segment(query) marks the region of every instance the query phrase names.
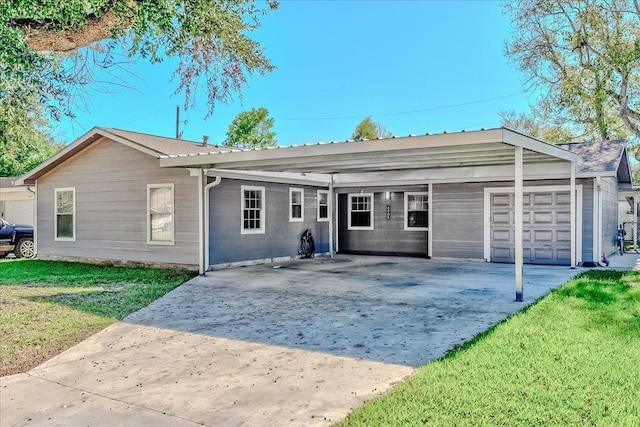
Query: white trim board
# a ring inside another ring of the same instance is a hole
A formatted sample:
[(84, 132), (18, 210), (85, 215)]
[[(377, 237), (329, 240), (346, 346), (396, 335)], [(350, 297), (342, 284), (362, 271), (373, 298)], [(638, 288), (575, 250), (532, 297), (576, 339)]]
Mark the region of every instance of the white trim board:
[[(514, 187), (485, 187), (484, 192), (484, 257), (487, 262), (491, 262), (491, 251), (490, 230), (491, 194), (498, 193), (506, 194), (515, 192)], [(583, 206), (583, 185), (576, 185), (576, 194), (577, 198), (576, 209), (576, 263), (582, 262), (582, 248), (583, 230), (582, 226)], [(547, 186), (526, 186), (522, 189), (524, 193), (559, 191), (570, 192), (570, 185), (549, 185)]]

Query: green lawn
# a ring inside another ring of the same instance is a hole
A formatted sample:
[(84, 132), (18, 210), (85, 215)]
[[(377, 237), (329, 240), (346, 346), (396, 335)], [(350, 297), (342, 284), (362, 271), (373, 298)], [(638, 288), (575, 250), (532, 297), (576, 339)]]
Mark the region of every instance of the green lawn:
[(594, 270), (582, 274), (523, 312), (515, 315), (458, 350), (424, 367), (389, 393), (371, 401), (348, 416), (339, 426), (618, 426), (640, 426), (640, 273)]
[(0, 264), (0, 376), (8, 375), (26, 371), (79, 342), (108, 325), (143, 307), (193, 277), (195, 273), (182, 270), (100, 265), (54, 261), (30, 260), (2, 260)]

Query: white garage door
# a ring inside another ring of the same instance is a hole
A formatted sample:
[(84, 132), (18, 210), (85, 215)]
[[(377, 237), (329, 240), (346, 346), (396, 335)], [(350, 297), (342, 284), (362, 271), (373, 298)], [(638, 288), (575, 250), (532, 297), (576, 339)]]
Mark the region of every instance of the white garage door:
[(34, 200), (20, 200), (18, 201), (4, 201), (4, 219), (11, 223), (33, 225), (34, 213)]
[[(545, 264), (570, 265), (571, 260), (570, 217), (570, 195), (569, 191), (524, 192), (523, 209), (523, 246), (525, 263)], [(514, 193), (492, 193), (491, 198), (490, 229), (490, 239), (491, 261), (498, 262), (513, 263), (515, 259), (515, 232)]]

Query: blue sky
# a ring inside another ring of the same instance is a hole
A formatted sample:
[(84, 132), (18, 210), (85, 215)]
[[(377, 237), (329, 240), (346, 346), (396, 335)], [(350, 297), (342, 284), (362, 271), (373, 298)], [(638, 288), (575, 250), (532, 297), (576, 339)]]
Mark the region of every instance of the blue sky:
[(500, 124), (499, 111), (511, 109), (526, 112), (533, 99), (523, 91), (520, 74), (509, 65), (503, 54), (504, 42), (509, 33), (509, 18), (503, 15), (498, 1), (325, 1), (281, 0), (279, 9), (262, 18), (263, 27), (253, 35), (263, 46), (277, 69), (264, 76), (252, 76), (243, 91), (243, 100), (217, 106), (212, 117), (205, 120), (207, 109), (204, 93), (197, 97), (197, 108), (187, 111), (182, 110), (183, 98), (172, 95), (176, 84), (169, 81), (175, 66), (173, 60), (152, 66), (141, 60), (129, 67), (137, 77), (129, 79), (134, 89), (119, 89), (117, 93), (94, 93), (74, 120), (66, 119), (59, 123), (59, 138), (69, 143), (94, 126), (114, 127), (167, 136), (175, 136), (175, 108), (180, 104), (183, 135), (184, 139), (201, 140), (203, 134), (209, 135), (211, 144), (221, 142), (231, 121), (239, 112), (256, 107), (266, 107), (275, 121), (274, 129), (280, 145), (286, 145), (347, 139), (361, 120), (368, 115), (381, 122), (396, 136), (496, 127)]

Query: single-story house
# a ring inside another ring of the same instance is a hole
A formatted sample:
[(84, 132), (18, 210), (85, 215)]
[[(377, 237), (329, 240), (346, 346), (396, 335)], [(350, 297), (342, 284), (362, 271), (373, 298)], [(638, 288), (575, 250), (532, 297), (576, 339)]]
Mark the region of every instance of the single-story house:
[(21, 224), (34, 225), (34, 211), (35, 193), (26, 185), (14, 185), (15, 177), (0, 177), (0, 217), (4, 218), (7, 222)]
[(521, 282), (521, 263), (592, 265), (615, 250), (619, 190), (631, 187), (631, 174), (625, 141), (609, 141), (555, 146), (506, 128), (408, 136), (373, 140), (336, 142), (261, 149), (235, 149), (97, 126), (21, 178), (20, 184), (35, 185), (37, 202), (36, 245), (39, 258), (113, 260), (197, 267), (203, 275), (211, 267), (297, 256), (301, 234), (308, 229), (313, 232), (318, 253), (393, 254), (428, 258), (445, 257), (516, 263), (516, 282)]

